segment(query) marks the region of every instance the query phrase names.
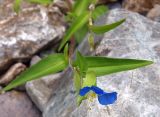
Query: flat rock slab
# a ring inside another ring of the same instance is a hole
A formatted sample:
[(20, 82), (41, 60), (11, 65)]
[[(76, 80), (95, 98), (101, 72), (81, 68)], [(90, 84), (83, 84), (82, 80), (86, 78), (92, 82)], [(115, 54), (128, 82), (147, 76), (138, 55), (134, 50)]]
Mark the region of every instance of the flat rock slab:
[(3, 0), (1, 4), (0, 5), (0, 53), (0, 71), (1, 71), (7, 68), (11, 64), (16, 61), (23, 61), (29, 58), (41, 49), (49, 45), (49, 44), (53, 46), (55, 44), (60, 40), (63, 35), (65, 28), (61, 20), (63, 16), (57, 7), (46, 8), (42, 6), (34, 5), (22, 4), (22, 10), (21, 10), (19, 15), (16, 15), (13, 11), (13, 1), (15, 0)]
[(52, 97), (48, 106), (43, 114), (44, 117), (55, 117), (59, 116), (64, 117), (159, 117), (160, 115), (160, 54), (160, 23), (152, 21), (136, 13), (131, 12), (121, 9), (117, 9), (115, 10), (111, 10), (108, 15), (106, 23), (111, 23), (119, 20), (123, 18), (127, 18), (125, 23), (114, 30), (109, 32), (105, 34), (100, 44), (96, 50), (96, 54), (101, 56), (105, 56), (121, 58), (132, 58), (152, 60), (155, 62), (154, 64), (146, 67), (126, 72), (123, 72), (107, 76), (97, 78), (98, 86), (108, 92), (113, 91), (118, 92), (118, 99), (115, 104), (108, 106), (108, 107), (100, 105), (96, 99), (92, 102), (87, 101), (83, 101), (82, 105), (80, 107), (76, 107), (75, 100), (75, 95), (72, 95), (68, 92), (73, 90), (73, 86), (71, 80), (67, 79), (61, 83), (61, 89), (58, 90), (56, 95)]
[(41, 117), (41, 113), (39, 111), (33, 104), (25, 93), (23, 93), (15, 91), (10, 91), (12, 92), (8, 92), (4, 94), (1, 94), (0, 97), (0, 117)]

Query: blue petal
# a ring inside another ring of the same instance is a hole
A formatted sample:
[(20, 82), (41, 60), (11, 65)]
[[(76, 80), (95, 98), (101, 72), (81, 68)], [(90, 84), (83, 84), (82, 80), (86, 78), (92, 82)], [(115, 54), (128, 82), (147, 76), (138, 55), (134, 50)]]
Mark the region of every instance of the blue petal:
[(113, 93), (104, 93), (103, 95), (99, 95), (98, 98), (100, 104), (105, 105), (113, 104), (117, 99), (117, 93), (115, 92), (111, 92)]
[(99, 95), (101, 95), (105, 93), (103, 90), (98, 87), (94, 86), (92, 86), (91, 89), (92, 91)]
[(83, 96), (88, 93), (91, 89), (90, 87), (85, 87), (81, 89), (80, 88), (79, 95), (82, 96)]

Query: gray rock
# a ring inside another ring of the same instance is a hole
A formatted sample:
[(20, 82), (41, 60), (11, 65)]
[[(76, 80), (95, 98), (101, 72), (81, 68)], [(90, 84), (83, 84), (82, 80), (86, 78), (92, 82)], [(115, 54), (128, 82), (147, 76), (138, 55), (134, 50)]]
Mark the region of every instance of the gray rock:
[(40, 112), (33, 104), (29, 98), (25, 93), (14, 91), (10, 91), (12, 92), (3, 93), (5, 94), (0, 94), (0, 117), (41, 117), (41, 113)]
[[(43, 77), (39, 79), (27, 82), (25, 86), (26, 88), (26, 90), (28, 94), (37, 107), (42, 111), (45, 109), (46, 105), (49, 100), (51, 96), (54, 92), (56, 89), (56, 87), (58, 87), (60, 81), (61, 81), (60, 77), (61, 79), (61, 73), (56, 73), (58, 74), (49, 75), (45, 77)], [(40, 59), (41, 61), (41, 58), (37, 56), (34, 56), (31, 61), (31, 65), (36, 64)]]
[(22, 63), (15, 63), (17, 64), (12, 65), (8, 71), (3, 75), (0, 77), (0, 84), (3, 85), (5, 84), (6, 85), (13, 80), (21, 73), (26, 69), (26, 65), (25, 65)]
[[(152, 60), (156, 63), (151, 66), (135, 70), (122, 73), (115, 74), (107, 76), (99, 77), (97, 82), (99, 87), (109, 92), (112, 91), (118, 91), (118, 99), (116, 103), (107, 107), (110, 107), (108, 108), (100, 105), (96, 99), (92, 102), (87, 101), (82, 104), (80, 108), (76, 108), (78, 109), (72, 113), (75, 117), (79, 113), (83, 112), (85, 117), (98, 117), (96, 116), (105, 117), (109, 117), (107, 116), (116, 117), (160, 117), (160, 86), (159, 88), (160, 82), (160, 77), (159, 79), (160, 73), (158, 72), (160, 69), (159, 64), (160, 56), (159, 52), (156, 48), (159, 46), (160, 28), (160, 23), (153, 22), (135, 13), (129, 12), (124, 10), (118, 9), (119, 10), (114, 10), (109, 13), (107, 22), (113, 22), (126, 17), (127, 21), (122, 25), (118, 28), (113, 31), (106, 33), (101, 43), (98, 47), (96, 51), (97, 54), (103, 56), (127, 58), (147, 59)], [(107, 55), (105, 52), (106, 50), (111, 50)], [(83, 109), (87, 107), (91, 109)]]
[[(13, 1), (15, 0), (4, 0), (0, 6), (0, 14), (1, 12), (0, 21), (0, 71), (7, 69), (13, 62), (18, 61), (24, 61), (28, 60), (32, 56), (40, 50), (50, 45), (54, 46), (61, 38), (62, 37), (65, 30), (65, 28), (62, 21), (58, 19), (62, 19), (63, 15), (57, 7), (50, 7), (46, 8), (42, 6), (36, 5), (22, 4), (22, 9), (19, 15), (16, 15), (13, 11)], [(6, 15), (4, 14), (2, 13), (6, 13)]]
[(82, 103), (80, 107), (76, 107), (75, 100), (75, 95), (72, 95), (68, 92), (73, 90), (72, 81), (67, 79), (63, 79), (60, 85), (60, 89), (56, 91), (58, 92), (52, 98), (46, 109), (43, 114), (43, 117), (58, 117), (56, 116), (65, 117), (125, 117), (159, 117), (160, 115), (160, 72), (159, 74), (160, 68), (160, 54), (159, 50), (160, 40), (159, 42), (160, 34), (160, 23), (151, 21), (144, 17), (136, 13), (131, 12), (120, 9), (116, 9), (118, 10), (113, 10), (108, 14), (107, 23), (115, 22), (123, 18), (127, 18), (127, 20), (124, 24), (117, 28), (113, 31), (106, 33), (100, 44), (96, 50), (97, 55), (113, 57), (124, 58), (132, 58), (152, 60), (156, 63), (154, 65), (148, 66), (144, 68), (138, 69), (132, 71), (124, 72), (107, 76), (99, 77), (97, 82), (99, 87), (109, 92), (116, 91), (118, 92), (118, 99), (116, 103), (107, 107), (100, 105), (96, 99), (92, 102), (86, 100)]
[(75, 101), (76, 97), (74, 87), (73, 88), (72, 75), (70, 68), (69, 70), (65, 71), (61, 77), (61, 82), (60, 80), (59, 87), (58, 85), (56, 92), (55, 90), (53, 95), (52, 93), (52, 96), (47, 105), (43, 113), (43, 117), (70, 117), (71, 113), (75, 108), (76, 110), (77, 105), (76, 104), (76, 99)]

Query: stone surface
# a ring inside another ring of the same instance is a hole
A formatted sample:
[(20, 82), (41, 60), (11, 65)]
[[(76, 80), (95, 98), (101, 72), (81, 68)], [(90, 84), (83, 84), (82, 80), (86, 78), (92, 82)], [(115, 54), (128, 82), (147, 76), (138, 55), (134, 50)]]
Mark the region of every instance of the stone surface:
[(56, 91), (54, 91), (53, 95), (52, 93), (52, 97), (49, 101), (43, 113), (43, 117), (71, 117), (71, 114), (74, 109), (76, 109), (77, 105), (76, 107), (76, 100), (75, 100), (76, 98), (75, 91), (73, 87), (72, 80), (72, 75), (71, 70), (68, 70), (66, 71), (62, 74), (61, 79)]
[[(56, 87), (58, 87), (60, 81), (61, 75), (61, 73), (56, 73), (58, 74), (49, 75), (45, 77), (43, 77), (39, 79), (27, 82), (25, 86), (26, 88), (26, 90), (28, 94), (32, 100), (41, 111), (43, 111), (45, 109), (46, 105), (49, 100), (51, 96), (54, 92), (55, 89), (56, 91)], [(34, 56), (31, 61), (31, 65), (35, 64), (36, 63), (40, 60), (41, 60), (41, 58), (37, 56)]]
[(132, 11), (142, 13), (143, 14), (147, 14), (145, 13), (149, 12), (149, 10), (153, 8), (155, 4), (160, 4), (160, 0), (124, 0), (123, 5), (124, 8)]
[(148, 12), (147, 17), (155, 21), (156, 21), (160, 22), (160, 5), (156, 4), (153, 9), (152, 9)]
[(116, 29), (105, 34), (100, 44), (96, 50), (97, 55), (122, 58), (132, 58), (152, 60), (155, 62), (154, 64), (149, 66), (131, 71), (119, 73), (107, 76), (99, 77), (97, 83), (98, 81), (98, 86), (108, 92), (113, 91), (118, 91), (118, 99), (116, 103), (107, 107), (100, 105), (96, 99), (92, 102), (87, 101), (83, 101), (82, 105), (80, 107), (76, 107), (75, 100), (75, 94), (69, 93), (74, 90), (72, 82), (73, 81), (66, 78), (63, 78), (59, 88), (57, 91), (56, 95), (53, 96), (49, 102), (47, 107), (43, 114), (43, 117), (58, 117), (56, 116), (65, 117), (159, 117), (160, 115), (160, 72), (159, 74), (160, 68), (160, 54), (159, 50), (160, 40), (159, 42), (160, 34), (160, 23), (151, 21), (144, 17), (136, 13), (131, 12), (120, 9), (116, 9), (118, 10), (113, 10), (108, 14), (107, 23), (114, 22), (123, 18), (127, 18), (126, 22), (122, 25)]
[(22, 9), (19, 15), (16, 15), (13, 11), (13, 1), (15, 0), (3, 0), (1, 5), (0, 3), (0, 57), (0, 71), (7, 69), (8, 67), (16, 61), (24, 61), (29, 58), (34, 54), (38, 52), (47, 46), (54, 46), (61, 38), (62, 37), (65, 30), (63, 19), (63, 15), (58, 8), (59, 7), (50, 7), (46, 8), (42, 6), (36, 5), (32, 5), (23, 3), (22, 5)]
[(0, 95), (0, 117), (41, 117), (41, 113), (39, 111), (33, 104), (25, 93), (14, 91), (10, 91), (12, 92), (8, 92)]
[(26, 69), (26, 65), (25, 65), (22, 63), (17, 63), (13, 65), (12, 65), (8, 71), (3, 75), (0, 77), (0, 84), (4, 84), (3, 85), (5, 84), (6, 85), (14, 79), (17, 77), (15, 76), (17, 76), (21, 73)]

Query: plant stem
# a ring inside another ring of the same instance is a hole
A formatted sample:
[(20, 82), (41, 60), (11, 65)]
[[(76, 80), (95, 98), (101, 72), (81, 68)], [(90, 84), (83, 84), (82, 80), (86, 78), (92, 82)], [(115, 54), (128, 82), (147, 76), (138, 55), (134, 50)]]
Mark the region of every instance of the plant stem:
[[(71, 58), (74, 51), (75, 44), (75, 40), (73, 36), (72, 35), (70, 42), (69, 54), (69, 58)], [(72, 1), (70, 0), (66, 0), (67, 3), (69, 7), (69, 11), (73, 10), (72, 9)]]
[(75, 39), (72, 35), (70, 42), (69, 54), (69, 58), (71, 58), (74, 52), (75, 44)]

